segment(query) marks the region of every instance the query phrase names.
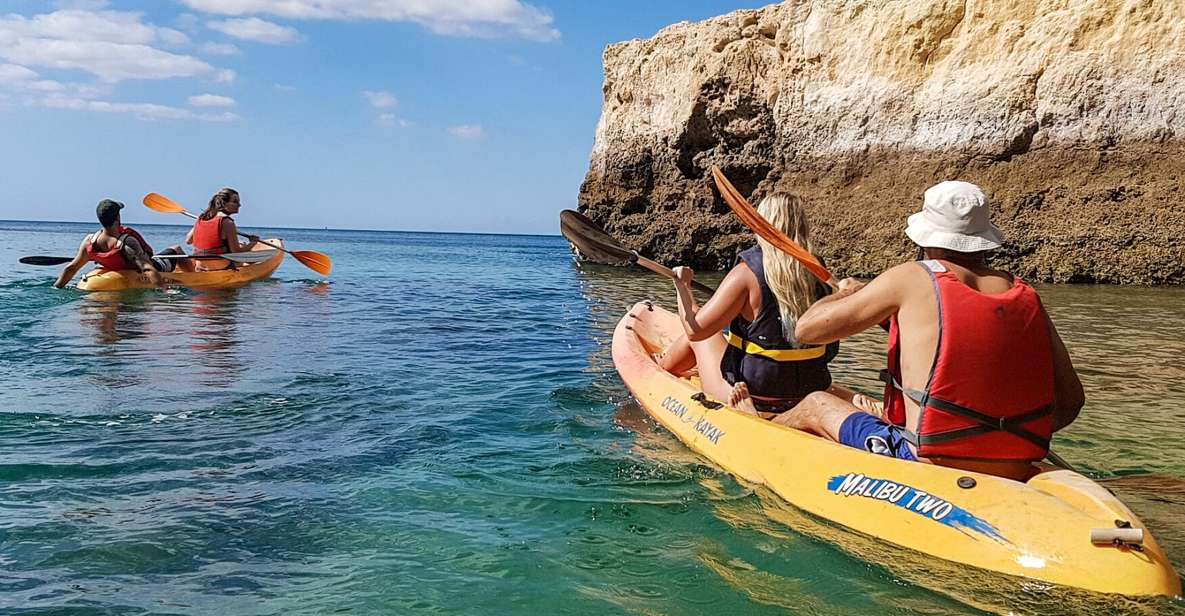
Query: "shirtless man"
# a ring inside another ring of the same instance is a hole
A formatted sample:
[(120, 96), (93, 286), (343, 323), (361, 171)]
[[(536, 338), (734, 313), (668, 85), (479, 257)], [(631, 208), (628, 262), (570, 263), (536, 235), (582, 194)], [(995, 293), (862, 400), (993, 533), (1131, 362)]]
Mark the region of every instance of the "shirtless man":
[[(66, 265), (54, 284), (56, 288), (63, 288), (85, 264), (92, 261), (109, 270), (137, 270), (144, 274), (151, 283), (159, 287), (164, 287), (167, 281), (157, 272), (162, 271), (172, 271), (175, 265), (171, 260), (152, 258), (151, 248), (138, 232), (121, 224), (119, 211), (125, 206), (121, 203), (105, 198), (96, 208), (96, 215), (102, 226), (101, 230), (84, 238), (74, 259)], [(161, 254), (184, 254), (179, 246), (173, 246)]]
[(795, 337), (803, 343), (824, 344), (852, 335), (889, 319), (891, 324), (883, 415), (873, 415), (828, 392), (815, 392), (775, 421), (879, 454), (1025, 480), (1034, 473), (1032, 463), (1045, 457), (1053, 433), (1074, 421), (1084, 403), (1084, 393), (1065, 346), (1043, 308), (1036, 292), (1019, 278), (986, 265), (985, 254), (1001, 245), (1002, 235), (990, 221), (988, 201), (978, 186), (964, 182), (943, 182), (926, 191), (923, 211), (910, 216), (906, 233), (924, 252), (925, 260), (896, 265), (865, 285), (849, 278), (840, 283), (840, 291), (817, 302), (796, 322)]

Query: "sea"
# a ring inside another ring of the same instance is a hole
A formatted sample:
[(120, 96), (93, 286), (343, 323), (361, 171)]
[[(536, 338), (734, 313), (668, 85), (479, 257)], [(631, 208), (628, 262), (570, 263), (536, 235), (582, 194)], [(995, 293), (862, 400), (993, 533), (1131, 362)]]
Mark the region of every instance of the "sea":
[[(322, 277), (288, 257), (273, 278), (226, 290), (148, 290), (99, 295), (50, 287), (59, 268), (18, 265), (25, 255), (72, 255), (92, 224), (0, 222), (0, 591), (0, 614), (318, 615), (323, 614), (1025, 614), (1090, 613), (1185, 614), (1181, 599), (1134, 600), (1074, 593), (1025, 580), (1004, 579), (910, 554), (796, 510), (761, 487), (738, 481), (658, 427), (634, 403), (614, 369), (609, 350), (612, 329), (632, 303), (645, 299), (673, 308), (673, 287), (644, 270), (578, 264), (561, 237), (252, 228), (252, 232), (332, 257), (333, 273)], [(1180, 573), (1185, 565), (1185, 288), (1044, 285), (1038, 287), (1085, 383), (1088, 401), (1080, 419), (1055, 439), (1061, 455), (1115, 491), (1149, 526)], [(885, 339), (878, 330), (848, 339), (833, 367), (836, 381), (875, 394)], [(158, 248), (182, 242), (185, 227), (147, 225), (138, 228)]]

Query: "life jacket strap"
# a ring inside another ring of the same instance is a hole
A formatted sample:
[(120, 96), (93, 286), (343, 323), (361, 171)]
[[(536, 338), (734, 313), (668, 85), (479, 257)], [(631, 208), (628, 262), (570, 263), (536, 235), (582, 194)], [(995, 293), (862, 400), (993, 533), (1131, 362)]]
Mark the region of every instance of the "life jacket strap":
[(1054, 404), (1050, 403), (1020, 414), (1008, 417), (997, 417), (929, 395), (923, 391), (902, 387), (888, 370), (881, 370), (880, 379), (894, 387), (924, 408), (928, 407), (975, 421), (978, 425), (946, 432), (919, 436), (908, 430), (901, 430), (906, 439), (915, 445), (942, 443), (996, 431), (1002, 431), (1023, 439), (1044, 449), (1049, 449), (1050, 441), (1022, 427), (1026, 423), (1052, 414)]
[(823, 357), (826, 352), (826, 346), (816, 346), (799, 349), (766, 349), (755, 343), (741, 338), (730, 331), (726, 331), (725, 336), (729, 345), (739, 349), (746, 354), (760, 356), (780, 362), (804, 361)]

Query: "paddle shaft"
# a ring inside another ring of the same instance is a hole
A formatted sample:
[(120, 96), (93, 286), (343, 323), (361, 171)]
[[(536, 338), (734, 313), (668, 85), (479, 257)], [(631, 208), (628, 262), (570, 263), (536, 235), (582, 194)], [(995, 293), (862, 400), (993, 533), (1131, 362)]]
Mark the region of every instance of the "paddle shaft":
[[(73, 261), (73, 257), (43, 256), (33, 256), (29, 257), (22, 257), (19, 262), (26, 265), (47, 266), (53, 266), (65, 264)], [(190, 259), (202, 260), (221, 259), (236, 261), (236, 255), (196, 255), (174, 254), (157, 254), (150, 257), (152, 258), (169, 259), (173, 260)]]
[[(677, 278), (674, 271), (670, 268), (641, 256), (635, 253), (637, 264), (656, 273), (667, 277), (673, 280)], [(710, 295), (714, 293), (715, 289), (693, 279), (690, 285), (695, 289)]]

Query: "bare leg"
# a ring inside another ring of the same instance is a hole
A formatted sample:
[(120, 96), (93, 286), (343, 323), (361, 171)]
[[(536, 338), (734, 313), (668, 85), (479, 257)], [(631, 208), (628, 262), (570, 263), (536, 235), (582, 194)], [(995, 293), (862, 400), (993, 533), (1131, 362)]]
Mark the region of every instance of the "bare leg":
[(700, 378), (702, 391), (713, 399), (722, 402), (728, 401), (732, 391), (732, 386), (723, 378), (720, 368), (721, 361), (727, 347), (727, 343), (722, 335), (713, 335), (706, 339), (689, 343), (694, 354)]
[[(177, 271), (190, 272), (194, 271), (193, 261), (187, 259), (174, 260), (174, 267), (173, 271)], [(185, 254), (184, 250), (178, 245), (173, 245), (163, 251), (159, 254), (183, 255)]]
[(883, 403), (877, 399), (850, 390), (840, 385), (833, 384), (827, 391), (837, 397), (850, 403), (861, 411), (883, 419)]
[(792, 409), (774, 418), (772, 422), (817, 434), (838, 442), (840, 428), (849, 415), (862, 411), (849, 401), (828, 392), (821, 391), (811, 393)]
[(696, 366), (696, 359), (689, 341), (685, 335), (676, 340), (665, 350), (658, 364), (665, 370), (677, 376), (685, 376), (690, 370)]

